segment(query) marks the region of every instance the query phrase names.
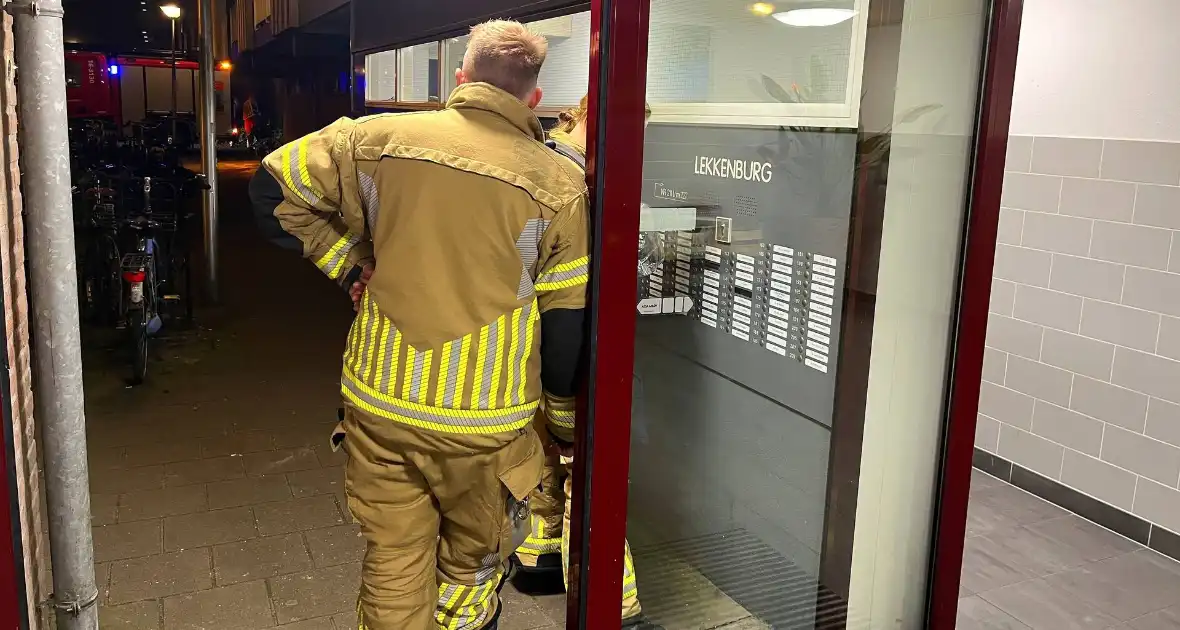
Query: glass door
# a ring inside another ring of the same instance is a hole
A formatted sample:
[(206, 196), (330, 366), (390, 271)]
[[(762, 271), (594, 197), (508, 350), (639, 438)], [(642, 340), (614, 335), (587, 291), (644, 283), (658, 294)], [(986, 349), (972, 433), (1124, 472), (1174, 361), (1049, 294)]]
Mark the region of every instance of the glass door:
[[(596, 222), (590, 376), (576, 453), (569, 628), (616, 628), (635, 595), (647, 621), (668, 628), (925, 628), (937, 481), (940, 476), (962, 284), (966, 220), (976, 158), (982, 77), (992, 0), (873, 0), (737, 2), (722, 0), (597, 0), (591, 4), (590, 177)], [(652, 109), (651, 125), (643, 127), (644, 99)]]

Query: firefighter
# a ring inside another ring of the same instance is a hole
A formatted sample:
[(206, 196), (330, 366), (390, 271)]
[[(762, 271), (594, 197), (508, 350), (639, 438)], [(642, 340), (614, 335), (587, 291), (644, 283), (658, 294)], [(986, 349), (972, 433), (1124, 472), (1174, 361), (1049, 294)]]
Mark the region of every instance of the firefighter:
[[(514, 560), (523, 574), (533, 574), (542, 579), (553, 579), (559, 571), (568, 585), (568, 565), (569, 525), (572, 491), (571, 459), (568, 450), (565, 455), (554, 453), (547, 455), (540, 488), (533, 492), (530, 505), (532, 513), (530, 531), (524, 543), (515, 551)], [(585, 165), (588, 97), (583, 97), (578, 106), (559, 113), (559, 122), (549, 133), (549, 146), (575, 163), (584, 171)], [(644, 619), (639, 601), (635, 569), (629, 546), (625, 543), (622, 613), (623, 629), (657, 628)], [(651, 114), (650, 107), (645, 105), (645, 125)]]
[(513, 21), (491, 21), (475, 27), (445, 110), (344, 119), (269, 154), (251, 188), (256, 205), (269, 209), (282, 228), (302, 241), (304, 255), (345, 289), (355, 287), (357, 313), (343, 355), (342, 392), (346, 405), (340, 429), (346, 454), (346, 503), (367, 541), (358, 606), (358, 628), (373, 630), (496, 629), (501, 609), (498, 594), (509, 556), (528, 534), (528, 495), (539, 486), (545, 447), (533, 423), (539, 413), (545, 440), (568, 445), (573, 438), (575, 376), (583, 343), (589, 252), (587, 191), (583, 172), (545, 146), (543, 129), (534, 113), (542, 95), (536, 81), (548, 48), (545, 39)]

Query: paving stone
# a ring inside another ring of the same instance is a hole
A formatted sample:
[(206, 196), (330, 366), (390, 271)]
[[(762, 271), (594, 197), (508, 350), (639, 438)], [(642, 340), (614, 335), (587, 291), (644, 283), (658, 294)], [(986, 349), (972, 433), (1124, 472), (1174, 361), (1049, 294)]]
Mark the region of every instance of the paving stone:
[(173, 463), (165, 465), (166, 477), (166, 485), (170, 487), (208, 483), (240, 478), (245, 476), (244, 465), (241, 457), (228, 456), (184, 462)]
[(336, 630), (355, 630), (358, 626), (358, 618), (357, 613), (354, 611), (350, 612), (340, 613), (332, 616), (331, 618)]
[(157, 554), (162, 553), (161, 520), (149, 520), (130, 523), (113, 524), (92, 528), (96, 562), (104, 562)]
[(185, 439), (172, 439), (165, 441), (126, 447), (126, 459), (129, 465), (140, 466), (195, 460), (201, 457), (199, 445), (196, 441)]
[(252, 505), (292, 499), (292, 495), (286, 479), (281, 475), (276, 476), (247, 478), (208, 484), (209, 508), (214, 509)]
[(333, 494), (344, 493), (344, 474), (341, 467), (330, 467), (291, 473), (287, 475), (288, 482), (295, 497), (299, 498), (323, 494)]
[(157, 518), (203, 511), (207, 509), (206, 487), (203, 485), (181, 487), (125, 493), (119, 496), (119, 520), (123, 522)]
[(347, 462), (347, 455), (343, 447), (333, 452), (325, 437), (322, 444), (316, 444), (314, 448), (323, 467), (343, 467)]
[(313, 563), (305, 547), (300, 534), (295, 533), (282, 536), (260, 538), (234, 543), (219, 545), (213, 548), (214, 567), (217, 583), (223, 585), (267, 578), (279, 575), (309, 570), (313, 567)]
[[(336, 630), (331, 617), (319, 617), (319, 618), (277, 626), (278, 630)], [(352, 625), (348, 630), (356, 630), (355, 618)]]
[(208, 546), (255, 538), (257, 534), (252, 509), (243, 507), (166, 518), (164, 522), (164, 549), (170, 551), (181, 549)]
[(200, 440), (200, 449), (203, 457), (208, 458), (235, 455), (240, 455), (262, 451), (274, 450), (274, 441), (273, 436), (269, 431), (248, 430), (234, 432), (227, 435), (210, 437)]
[(114, 562), (112, 569), (110, 599), (111, 604), (118, 604), (173, 595), (206, 589), (212, 587), (212, 575), (209, 549), (201, 548)]
[(325, 567), (343, 564), (359, 562), (363, 559), (367, 543), (361, 534), (359, 526), (354, 524), (349, 524), (336, 527), (322, 529), (310, 530), (304, 533), (312, 557), (317, 567)]
[(300, 499), (259, 505), (255, 509), (259, 532), (266, 536), (326, 527), (344, 523), (334, 497), (329, 494)]
[(298, 448), (252, 453), (244, 456), (245, 461), (246, 473), (251, 476), (257, 476), (295, 472), (320, 468), (320, 464), (313, 449), (309, 447)]
[(148, 600), (115, 606), (100, 606), (99, 617), (102, 630), (161, 630), (160, 606), (158, 600)]
[(119, 495), (115, 494), (92, 494), (90, 498), (91, 502), (91, 512), (92, 526), (98, 526), (107, 525), (116, 522), (117, 518), (118, 503)]
[(164, 465), (155, 465), (132, 468), (114, 469), (99, 469), (90, 471), (90, 485), (92, 493), (115, 494), (162, 488), (164, 484)]
[(279, 623), (289, 623), (319, 617), (327, 613), (350, 613), (355, 615), (356, 603), (360, 582), (360, 565), (353, 564), (334, 567), (273, 578), (269, 580), (273, 603)]
[(171, 597), (163, 599), (164, 621), (168, 630), (252, 630), (275, 627), (266, 583), (256, 581)]
[(111, 562), (105, 563), (97, 563), (94, 565), (95, 573), (95, 580), (96, 586), (99, 592), (99, 603), (105, 603), (108, 599), (111, 570)]

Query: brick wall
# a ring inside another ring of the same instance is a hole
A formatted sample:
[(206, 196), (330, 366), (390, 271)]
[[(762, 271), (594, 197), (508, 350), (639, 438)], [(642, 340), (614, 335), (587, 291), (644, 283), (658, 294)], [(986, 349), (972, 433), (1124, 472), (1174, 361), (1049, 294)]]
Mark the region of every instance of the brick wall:
[(1005, 178), (976, 446), (1174, 532), (1180, 532), (1180, 143), (1019, 136), (1011, 138)]
[(17, 102), (13, 71), (15, 67), (13, 47), (12, 17), (1, 12), (2, 24), (0, 31), (3, 55), (2, 74), (3, 84), (0, 88), (0, 133), (4, 137), (0, 146), (4, 167), (0, 172), (0, 265), (5, 328), (4, 340), (9, 372), (12, 414), (16, 473), (28, 610), (32, 630), (54, 627), (48, 615), (36, 605), (49, 596), (51, 589), (48, 541), (44, 508), (43, 476), (37, 438), (31, 383), (28, 307), (26, 297), (24, 231), (20, 190), (20, 173), (17, 137)]

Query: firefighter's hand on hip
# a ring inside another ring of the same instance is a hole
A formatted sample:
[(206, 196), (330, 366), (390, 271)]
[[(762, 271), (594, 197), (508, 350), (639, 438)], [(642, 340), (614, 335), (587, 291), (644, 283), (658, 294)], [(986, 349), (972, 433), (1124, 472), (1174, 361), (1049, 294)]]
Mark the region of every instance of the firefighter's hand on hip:
[(360, 301), (374, 272), (374, 267), (372, 263), (365, 263), (362, 268), (361, 274), (356, 282), (355, 281), (349, 289), (349, 293), (353, 304), (354, 311), (359, 311)]

